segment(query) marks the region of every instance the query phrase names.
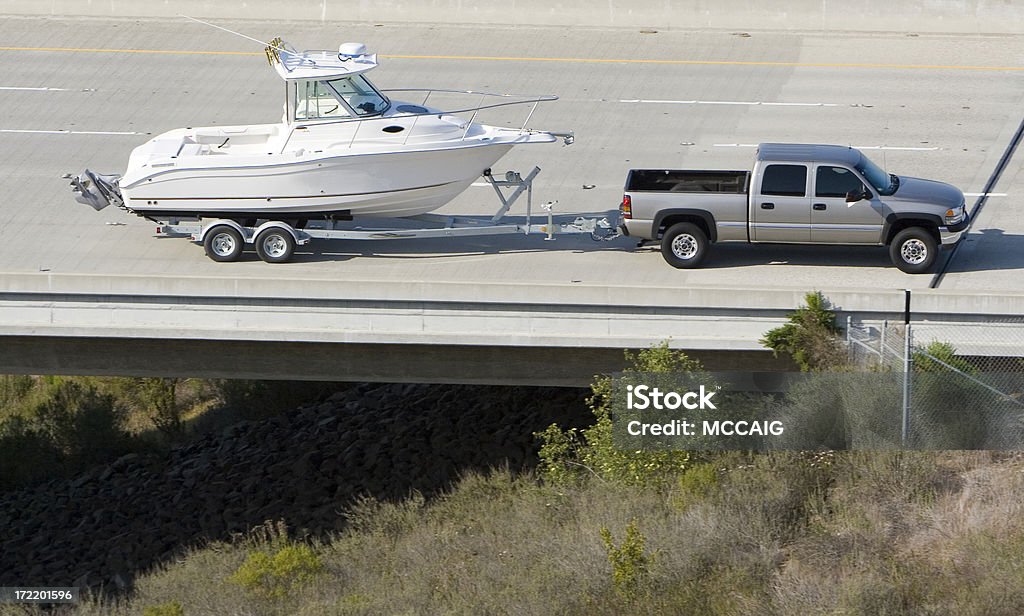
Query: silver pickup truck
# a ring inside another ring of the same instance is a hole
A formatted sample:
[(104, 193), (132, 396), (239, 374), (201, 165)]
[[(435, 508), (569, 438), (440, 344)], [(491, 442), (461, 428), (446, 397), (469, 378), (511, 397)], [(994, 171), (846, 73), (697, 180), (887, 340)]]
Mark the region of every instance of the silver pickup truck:
[(696, 268), (705, 257), (710, 243), (730, 241), (757, 243), (784, 243), (888, 246), (892, 262), (905, 273), (926, 273), (935, 265), (939, 249), (956, 244), (969, 226), (963, 193), (949, 184), (887, 173), (855, 148), (831, 145), (760, 144), (752, 171), (679, 170), (630, 170), (621, 207), (624, 234), (644, 240), (660, 240), (665, 261), (678, 268)]

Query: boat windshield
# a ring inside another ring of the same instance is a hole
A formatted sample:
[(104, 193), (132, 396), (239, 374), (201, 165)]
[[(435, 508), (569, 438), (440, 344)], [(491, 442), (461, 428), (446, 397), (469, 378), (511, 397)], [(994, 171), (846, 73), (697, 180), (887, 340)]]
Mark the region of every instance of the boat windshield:
[(890, 174), (862, 155), (860, 162), (856, 165), (856, 169), (876, 188), (880, 195), (885, 196), (892, 195), (898, 187), (898, 180), (895, 176)]
[(369, 116), (382, 114), (390, 104), (387, 98), (378, 92), (366, 78), (358, 74), (353, 76), (335, 79), (325, 82), (336, 94), (339, 98), (344, 100), (353, 111), (359, 116)]

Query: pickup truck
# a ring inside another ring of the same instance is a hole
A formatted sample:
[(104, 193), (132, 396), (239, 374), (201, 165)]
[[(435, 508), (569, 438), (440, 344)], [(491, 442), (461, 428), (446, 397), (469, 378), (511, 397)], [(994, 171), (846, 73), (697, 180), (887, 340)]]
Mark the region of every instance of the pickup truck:
[(764, 143), (758, 146), (753, 171), (632, 169), (628, 174), (621, 208), (623, 234), (644, 240), (659, 241), (665, 261), (677, 268), (695, 268), (702, 262), (712, 242), (782, 243), (887, 246), (893, 263), (905, 273), (926, 273), (934, 267), (940, 248), (950, 247), (959, 241), (969, 225), (963, 193), (950, 184), (887, 173), (856, 149), (844, 146)]

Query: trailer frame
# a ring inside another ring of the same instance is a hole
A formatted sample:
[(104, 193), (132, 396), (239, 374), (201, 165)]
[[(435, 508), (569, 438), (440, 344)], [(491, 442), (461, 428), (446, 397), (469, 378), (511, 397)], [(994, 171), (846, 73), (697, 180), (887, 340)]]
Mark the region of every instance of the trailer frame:
[[(347, 240), (388, 240), (468, 237), (519, 234), (526, 235), (543, 234), (545, 240), (554, 240), (557, 234), (589, 234), (594, 241), (608, 241), (621, 235), (618, 220), (609, 221), (607, 216), (599, 217), (578, 216), (569, 222), (555, 222), (554, 202), (548, 202), (540, 206), (544, 213), (545, 223), (533, 223), (533, 181), (542, 169), (535, 166), (525, 177), (514, 171), (505, 172), (503, 179), (496, 179), (489, 168), (482, 176), (493, 188), (501, 207), (489, 218), (430, 214), (392, 219), (356, 218), (352, 220), (311, 220), (293, 225), (280, 217), (257, 220), (255, 225), (228, 218), (187, 218), (149, 219), (158, 223), (156, 234), (165, 237), (184, 237), (204, 246), (207, 256), (216, 261), (226, 262), (238, 260), (246, 245), (254, 245), (260, 258), (266, 262), (277, 263), (290, 260), (296, 247), (305, 245), (314, 239)], [(526, 213), (524, 222), (505, 222), (508, 211), (526, 193)], [(407, 228), (387, 223), (395, 220), (412, 221), (423, 225)], [(356, 223), (360, 226), (342, 226)]]

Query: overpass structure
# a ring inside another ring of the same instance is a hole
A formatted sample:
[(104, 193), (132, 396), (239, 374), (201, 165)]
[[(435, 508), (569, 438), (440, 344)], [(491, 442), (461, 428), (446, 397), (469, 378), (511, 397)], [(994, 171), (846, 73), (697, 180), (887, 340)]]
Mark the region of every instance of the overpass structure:
[[(104, 277), (39, 273), (0, 275), (0, 373), (173, 375), (215, 377), (557, 385), (586, 386), (595, 374), (622, 369), (624, 349), (646, 348), (664, 341), (702, 360), (710, 370), (776, 370), (785, 368), (758, 342), (765, 332), (786, 322), (786, 316), (804, 300), (802, 291), (765, 288), (684, 288), (550, 284), (412, 283), (402, 284), (365, 282), (326, 286), (310, 280), (199, 278), (170, 278), (127, 276)], [(1024, 313), (1024, 294), (1012, 296), (920, 290), (910, 294), (913, 321), (944, 325), (1012, 319)], [(825, 291), (841, 318), (871, 323), (905, 318), (905, 290), (848, 289)], [(1023, 348), (1006, 348), (999, 339), (969, 349), (975, 355), (1022, 355)], [(1006, 345), (1024, 336), (1003, 337)]]

